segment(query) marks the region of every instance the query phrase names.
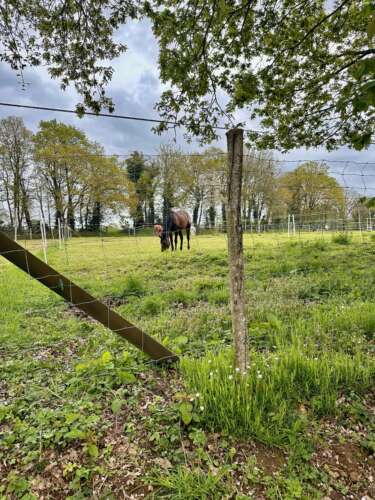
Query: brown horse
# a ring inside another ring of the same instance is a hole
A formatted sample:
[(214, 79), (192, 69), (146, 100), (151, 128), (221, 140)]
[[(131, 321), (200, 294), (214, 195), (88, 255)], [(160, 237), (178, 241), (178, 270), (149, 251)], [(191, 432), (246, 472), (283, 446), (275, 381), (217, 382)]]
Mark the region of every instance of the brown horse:
[[(177, 249), (177, 244), (178, 234), (180, 237), (180, 250), (183, 250), (183, 235), (182, 231), (186, 229), (187, 243), (188, 249), (190, 249), (190, 237), (191, 219), (189, 214), (184, 210), (171, 210), (168, 216), (164, 227), (157, 225), (154, 226), (154, 234), (160, 238), (161, 244), (161, 252), (167, 250), (170, 246), (172, 251)], [(173, 233), (174, 235), (174, 243), (173, 240)]]

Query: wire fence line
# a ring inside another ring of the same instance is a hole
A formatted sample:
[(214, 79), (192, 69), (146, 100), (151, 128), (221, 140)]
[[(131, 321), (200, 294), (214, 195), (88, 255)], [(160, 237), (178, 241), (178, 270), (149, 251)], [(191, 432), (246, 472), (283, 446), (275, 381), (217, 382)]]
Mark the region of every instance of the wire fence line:
[[(26, 224), (30, 239), (37, 236), (45, 229), (47, 239), (56, 237), (53, 231), (61, 232), (53, 220), (54, 202), (50, 193), (44, 187), (36, 185), (32, 187), (34, 180), (30, 184), (26, 198), (22, 198), (20, 193), (14, 196), (10, 185), (5, 193), (0, 181), (0, 227), (9, 234), (14, 232), (16, 239), (20, 237), (25, 238), (24, 231)], [(365, 197), (375, 198), (375, 162), (364, 162), (353, 160), (332, 160), (323, 158), (317, 162), (326, 166), (328, 175), (334, 178), (346, 196), (358, 200)], [(203, 198), (200, 203), (202, 222), (194, 221), (196, 227), (212, 228), (218, 226), (222, 231), (226, 221), (220, 221), (220, 198), (225, 198), (225, 186), (224, 180), (227, 174), (227, 167), (215, 167), (211, 173), (204, 172), (202, 178), (197, 178), (197, 182), (203, 184), (206, 190), (212, 190), (215, 194), (216, 200), (213, 206), (217, 223), (207, 223), (207, 211), (213, 203)], [(262, 225), (263, 230), (281, 230), (289, 212), (278, 213), (267, 208), (261, 208), (261, 213), (243, 217), (244, 230), (252, 229), (252, 224)], [(290, 172), (290, 167), (294, 165), (299, 166), (310, 160), (301, 158), (296, 160), (265, 158), (252, 152), (243, 155), (244, 159), (261, 163), (260, 170), (271, 164), (281, 165), (282, 169), (273, 180), (275, 184), (275, 191), (272, 195), (277, 202), (280, 195), (276, 184), (284, 173)], [(60, 209), (59, 221), (64, 226), (63, 230), (69, 232), (74, 230), (73, 224), (67, 224), (67, 197), (76, 198), (84, 196), (79, 184), (75, 187), (71, 187), (69, 193), (62, 189), (61, 194), (63, 205)], [(245, 171), (243, 189), (251, 192), (248, 196), (254, 198), (264, 196), (264, 191), (269, 188), (265, 185), (257, 188), (256, 185), (262, 182), (252, 170), (247, 171), (245, 166)], [(75, 202), (74, 215), (77, 225), (89, 233), (89, 218), (93, 216), (93, 208), (84, 208)], [(105, 153), (81, 154), (68, 154), (40, 155), (39, 160), (79, 160), (90, 158), (111, 156)], [(156, 184), (154, 198), (155, 211), (159, 213), (159, 217), (155, 217), (153, 223), (161, 223), (160, 208), (162, 194), (160, 186)], [(192, 208), (194, 190), (201, 188), (195, 185), (190, 187), (182, 186), (186, 191), (183, 203)], [(305, 217), (313, 218), (315, 210), (309, 209), (309, 215), (302, 215), (295, 211), (293, 213), (297, 223), (303, 221), (306, 225), (315, 222)], [(181, 157), (193, 160), (202, 158), (211, 159), (208, 155), (197, 153), (178, 153)], [(290, 185), (287, 190), (294, 196), (304, 196), (303, 187)], [(333, 186), (321, 185), (318, 189), (321, 197), (329, 197)], [(148, 224), (133, 223), (133, 227), (128, 222), (126, 231), (142, 231)], [(160, 154), (151, 154), (142, 153), (146, 161), (153, 162), (162, 158)], [(118, 215), (110, 215), (102, 230), (106, 231), (105, 225), (117, 224)], [(220, 158), (226, 163), (228, 155), (226, 152), (217, 152), (211, 158)], [(129, 180), (127, 170), (123, 169), (121, 175), (125, 185)], [(338, 214), (327, 213), (323, 218), (338, 219)], [(129, 220), (131, 210), (128, 206), (122, 215)], [(7, 219), (21, 220), (12, 226)], [(78, 209), (87, 211), (86, 215), (75, 213)], [(29, 213), (29, 220), (27, 223), (25, 214), (26, 206)], [(250, 210), (260, 212), (256, 204)], [(372, 220), (372, 213), (363, 216)], [(125, 159), (132, 155), (120, 155)], [(28, 160), (33, 161), (34, 157), (30, 156)], [(353, 231), (356, 222), (352, 221)], [(267, 225), (262, 221), (267, 218)], [(61, 241), (61, 235), (56, 235)], [(128, 196), (124, 190), (123, 195)]]
[[(35, 204), (33, 215), (37, 217), (38, 224), (28, 229), (22, 226), (13, 225), (1, 226), (6, 233), (24, 244), (24, 248), (39, 254), (46, 263), (51, 259), (58, 272), (37, 276), (37, 281), (57, 280), (61, 278), (60, 269), (67, 276), (96, 290), (93, 297), (87, 300), (73, 300), (73, 284), (70, 287), (66, 305), (59, 299), (54, 299), (46, 306), (40, 306), (40, 300), (33, 300), (33, 287), (21, 280), (19, 291), (23, 296), (25, 318), (50, 317), (62, 319), (68, 314), (92, 323), (95, 334), (101, 335), (103, 331), (98, 322), (90, 320), (87, 313), (78, 311), (101, 302), (104, 306), (106, 316), (100, 324), (119, 334), (126, 334), (133, 331), (134, 326), (114, 327), (110, 319), (111, 309), (120, 311), (130, 300), (139, 298), (139, 293), (130, 291), (123, 297), (118, 297), (115, 292), (105, 293), (119, 276), (118, 267), (127, 259), (138, 259), (144, 266), (147, 259), (154, 259), (160, 249), (158, 238), (143, 240), (153, 234), (153, 223), (136, 224), (120, 229), (115, 237), (110, 227), (100, 227), (98, 231), (80, 231), (69, 226), (65, 220), (60, 220), (61, 227), (53, 227), (54, 223), (47, 224), (42, 212), (43, 198), (34, 193), (27, 198)], [(285, 241), (295, 239), (302, 242), (301, 233), (317, 233), (324, 238), (335, 232), (348, 232), (371, 233), (375, 229), (373, 208), (357, 205), (357, 211), (351, 209), (345, 217), (337, 211), (322, 209), (325, 194), (331, 190), (330, 186), (319, 186), (320, 205), (304, 213), (275, 209), (271, 211), (262, 209), (256, 218), (253, 210), (251, 215), (241, 218), (241, 227), (245, 240), (245, 251), (261, 252), (257, 238), (271, 234), (273, 241), (264, 243), (282, 247)], [(317, 161), (327, 166), (327, 173), (335, 178), (343, 192), (355, 195), (356, 200), (375, 191), (375, 162), (346, 161), (321, 159)], [(227, 224), (217, 216), (214, 224), (203, 218), (202, 225), (196, 224), (191, 255), (203, 254), (210, 246), (210, 237), (220, 238), (220, 249), (226, 252), (227, 242)], [(110, 157), (125, 160), (132, 154), (113, 154), (59, 155), (39, 155), (37, 159), (47, 161), (84, 161), (90, 159)], [(266, 165), (278, 164), (283, 175), (292, 166), (297, 166), (311, 160), (300, 159), (295, 160), (264, 158), (247, 152), (242, 158), (251, 162), (262, 162)], [(217, 178), (226, 176), (227, 170), (223, 163), (227, 161), (227, 153), (218, 153), (212, 158), (218, 158), (220, 163), (209, 180), (210, 187), (220, 192), (226, 191), (222, 180)], [(21, 352), (34, 354), (40, 346), (25, 346), (18, 349), (0, 348), (0, 357), (12, 356)], [(3, 294), (15, 285), (9, 282), (9, 268), (3, 262), (0, 266)], [(203, 338), (201, 347), (183, 349), (186, 355), (199, 355), (213, 349)], [(207, 158), (206, 154), (192, 153), (180, 153), (180, 158), (194, 161)], [(8, 193), (5, 199), (0, 190), (0, 202), (11, 204), (17, 200)], [(145, 160), (151, 163), (160, 160), (160, 154), (144, 154)], [(40, 348), (64, 350), (66, 345), (62, 343), (52, 344)], [(143, 328), (137, 333), (141, 351), (144, 352)], [(6, 324), (12, 311), (3, 311), (0, 323)], [(109, 285), (97, 290), (93, 284), (93, 279)], [(164, 252), (165, 272), (170, 264), (169, 254)], [(61, 283), (48, 286), (51, 291), (59, 292)], [(163, 283), (159, 285), (160, 292), (165, 292)], [(290, 187), (290, 193), (297, 192), (297, 188)], [(7, 257), (7, 252), (0, 251), (0, 256)], [(157, 340), (163, 343), (163, 336), (159, 334)], [(27, 161), (35, 161), (36, 157), (30, 156)], [(29, 271), (28, 279), (35, 279)], [(125, 169), (121, 175), (128, 178)], [(220, 214), (220, 207), (216, 205), (216, 211)], [(158, 359), (170, 359), (170, 355)], [(251, 175), (248, 186), (252, 186)], [(223, 343), (229, 342), (225, 336)]]

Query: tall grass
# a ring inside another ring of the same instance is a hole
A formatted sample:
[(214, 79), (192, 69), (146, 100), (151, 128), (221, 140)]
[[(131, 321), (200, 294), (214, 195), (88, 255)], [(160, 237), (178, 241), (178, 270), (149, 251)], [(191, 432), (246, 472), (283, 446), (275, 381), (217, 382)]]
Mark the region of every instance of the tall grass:
[(243, 375), (233, 370), (232, 352), (227, 351), (215, 356), (209, 355), (199, 360), (184, 358), (181, 364), (185, 378), (190, 389), (200, 394), (198, 403), (202, 409), (202, 419), (209, 428), (216, 431), (225, 431), (240, 437), (252, 436), (268, 444), (285, 445), (295, 440), (299, 433), (305, 429), (307, 422), (307, 415), (320, 416), (332, 414), (338, 410), (337, 401), (342, 394), (352, 390), (360, 392), (370, 387), (374, 381), (375, 371), (375, 363), (359, 355), (352, 357), (340, 353), (323, 355), (318, 358), (309, 357), (307, 353), (292, 347), (284, 352), (267, 356), (253, 353), (250, 358), (250, 367), (247, 373)]

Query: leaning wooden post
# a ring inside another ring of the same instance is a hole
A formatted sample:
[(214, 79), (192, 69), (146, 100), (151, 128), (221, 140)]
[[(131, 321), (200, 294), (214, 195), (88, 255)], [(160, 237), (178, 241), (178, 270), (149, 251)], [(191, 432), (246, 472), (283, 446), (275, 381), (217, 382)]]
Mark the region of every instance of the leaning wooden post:
[(4, 234), (0, 231), (0, 255), (34, 278), (40, 283), (61, 297), (70, 304), (75, 306), (95, 320), (119, 335), (150, 356), (153, 360), (161, 362), (166, 361), (178, 361), (178, 356), (147, 334), (129, 322), (105, 304), (74, 283)]
[(235, 365), (242, 373), (246, 372), (248, 356), (247, 349), (247, 328), (245, 314), (244, 279), (243, 238), (241, 222), (241, 200), (243, 165), (243, 129), (233, 129), (227, 132), (228, 162), (228, 169), (227, 192), (228, 199), (227, 230), (230, 290), (232, 322), (232, 328), (234, 337), (235, 353)]

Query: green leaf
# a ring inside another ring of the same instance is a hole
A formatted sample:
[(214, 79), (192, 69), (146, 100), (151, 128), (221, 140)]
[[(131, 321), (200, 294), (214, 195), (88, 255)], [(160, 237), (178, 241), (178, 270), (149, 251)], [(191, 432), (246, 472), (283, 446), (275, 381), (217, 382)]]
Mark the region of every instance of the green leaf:
[(75, 439), (81, 439), (85, 438), (86, 434), (82, 431), (78, 429), (72, 429), (72, 430), (65, 434), (65, 436), (66, 438), (74, 440)]
[(66, 424), (70, 424), (75, 421), (79, 419), (80, 418), (80, 414), (74, 413), (70, 413), (66, 415), (65, 420)]
[(104, 351), (101, 357), (101, 361), (105, 364), (109, 363), (112, 359), (112, 356), (110, 352), (108, 351)]
[(182, 420), (185, 425), (189, 425), (192, 420), (192, 414), (190, 413), (185, 412), (181, 412), (181, 416)]
[(181, 413), (191, 413), (193, 408), (192, 404), (187, 402), (184, 402), (180, 404), (179, 408)]
[(174, 343), (178, 346), (181, 346), (187, 344), (189, 339), (185, 336), (179, 336), (174, 339)]
[(192, 412), (193, 408), (192, 404), (191, 404), (187, 402), (184, 402), (180, 404), (179, 408), (182, 420), (185, 425), (189, 425), (192, 420), (193, 417)]
[(94, 459), (98, 458), (99, 454), (99, 451), (97, 446), (93, 443), (89, 443), (86, 447), (86, 450), (89, 456)]
[(78, 363), (75, 367), (75, 371), (78, 372), (84, 371), (87, 367), (87, 364), (85, 363)]
[(116, 415), (120, 412), (123, 405), (124, 401), (119, 399), (114, 399), (112, 402), (111, 406), (112, 412)]
[(121, 382), (124, 384), (132, 384), (136, 382), (136, 377), (132, 373), (125, 371), (120, 371), (118, 374)]

